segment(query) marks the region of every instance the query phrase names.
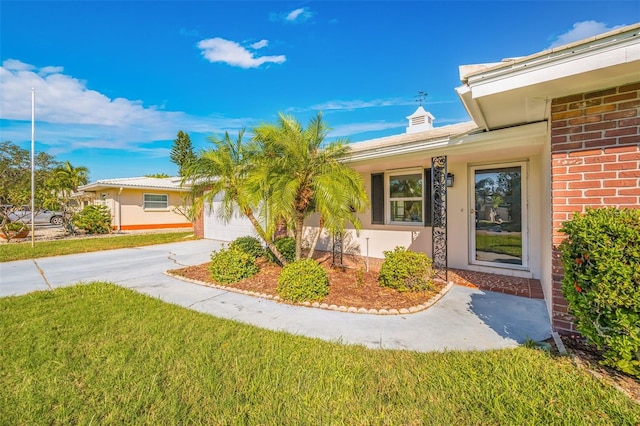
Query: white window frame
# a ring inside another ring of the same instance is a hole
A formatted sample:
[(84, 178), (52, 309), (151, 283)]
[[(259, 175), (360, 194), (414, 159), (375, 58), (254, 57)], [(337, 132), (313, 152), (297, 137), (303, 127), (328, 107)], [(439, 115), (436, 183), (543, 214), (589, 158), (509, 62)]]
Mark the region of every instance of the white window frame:
[[(399, 169), (385, 172), (385, 178), (384, 182), (385, 188), (385, 219), (386, 223), (391, 225), (414, 226), (424, 226), (425, 217), (424, 216), (424, 168), (412, 168), (410, 169)], [(421, 188), (422, 193), (420, 197), (408, 197), (392, 198), (390, 192), (390, 181), (392, 177), (408, 175), (411, 175), (416, 174), (421, 176), (422, 183)], [(394, 201), (419, 201), (421, 208), (421, 217), (419, 221), (393, 221), (391, 217), (392, 213), (392, 209), (391, 206)]]
[[(169, 194), (149, 193), (143, 193), (143, 210), (146, 211), (168, 211), (169, 209)], [(147, 203), (159, 203), (162, 201), (147, 201), (146, 198), (148, 196), (162, 196), (166, 197), (166, 206), (164, 207), (149, 207), (148, 208)]]

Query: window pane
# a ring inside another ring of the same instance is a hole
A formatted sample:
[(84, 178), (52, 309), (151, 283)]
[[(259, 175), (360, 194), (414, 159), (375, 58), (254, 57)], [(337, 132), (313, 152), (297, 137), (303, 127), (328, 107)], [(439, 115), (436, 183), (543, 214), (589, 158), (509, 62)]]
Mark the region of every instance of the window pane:
[(390, 195), (391, 198), (416, 197), (422, 197), (422, 175), (419, 173), (414, 174), (391, 176), (389, 181)]
[(391, 209), (391, 221), (396, 222), (422, 222), (423, 218), (422, 211), (422, 200), (417, 200), (413, 201), (391, 201), (390, 205)]
[(148, 202), (157, 201), (161, 202), (166, 203), (167, 197), (166, 195), (158, 194), (145, 194), (145, 201)]
[(144, 209), (168, 209), (168, 195), (164, 194), (144, 194)]
[(522, 214), (522, 177), (521, 166), (480, 170), (475, 170), (475, 234), (476, 260), (480, 261), (518, 265), (523, 265)]

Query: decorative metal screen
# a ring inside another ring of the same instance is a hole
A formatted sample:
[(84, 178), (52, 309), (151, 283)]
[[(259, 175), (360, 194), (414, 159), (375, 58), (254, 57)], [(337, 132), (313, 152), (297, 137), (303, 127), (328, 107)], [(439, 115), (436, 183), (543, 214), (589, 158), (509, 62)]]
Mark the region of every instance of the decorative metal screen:
[(447, 171), (447, 156), (432, 157), (431, 175), (433, 188), (432, 193), (432, 255), (434, 268), (438, 277), (448, 282), (447, 238), (447, 187), (446, 183)]

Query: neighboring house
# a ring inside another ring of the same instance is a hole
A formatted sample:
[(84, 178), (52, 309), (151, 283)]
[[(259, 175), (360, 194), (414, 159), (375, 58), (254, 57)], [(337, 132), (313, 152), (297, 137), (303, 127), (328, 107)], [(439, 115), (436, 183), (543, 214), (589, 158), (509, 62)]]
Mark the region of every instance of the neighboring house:
[[(384, 251), (400, 246), (423, 252), (451, 268), (495, 275), (497, 281), (506, 278), (539, 281), (554, 328), (562, 333), (574, 331), (561, 290), (562, 268), (557, 247), (564, 237), (559, 230), (574, 212), (583, 212), (587, 206), (640, 207), (640, 23), (522, 58), (504, 60), (500, 63), (460, 66), (461, 86), (455, 90), (473, 121), (433, 128), (434, 117), (421, 107), (410, 116), (406, 133), (352, 144), (348, 163), (362, 174), (371, 202), (371, 210), (361, 216), (363, 228), (358, 236), (351, 230), (346, 233), (344, 244), (347, 250), (365, 256), (382, 258)], [(235, 223), (234, 237), (241, 234), (242, 225), (249, 235), (253, 230), (248, 221)], [(325, 234), (317, 248), (329, 249), (332, 241)]]
[(184, 211), (186, 197), (190, 189), (181, 188), (181, 178), (165, 178), (135, 177), (129, 178), (100, 180), (78, 188), (79, 194), (83, 199), (89, 199), (88, 203), (105, 205), (110, 209), (112, 217), (112, 227), (116, 230), (131, 230), (173, 228), (190, 228), (194, 225), (179, 211)]

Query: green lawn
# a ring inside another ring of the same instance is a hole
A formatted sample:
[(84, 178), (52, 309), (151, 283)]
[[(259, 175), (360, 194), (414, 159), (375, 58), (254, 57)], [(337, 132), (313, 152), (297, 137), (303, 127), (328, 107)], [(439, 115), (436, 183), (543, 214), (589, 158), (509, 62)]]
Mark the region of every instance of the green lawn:
[(31, 242), (8, 244), (0, 244), (0, 262), (4, 262), (45, 257), (97, 251), (125, 248), (184, 241), (195, 238), (192, 231), (187, 232), (176, 232), (141, 234), (123, 235), (114, 235), (107, 237), (72, 239), (35, 242), (35, 247), (31, 247)]
[(373, 350), (273, 332), (191, 311), (106, 283), (95, 283), (0, 299), (0, 424), (240, 424), (287, 425), (314, 424), (426, 424), (449, 425), (601, 424), (632, 425), (640, 423), (640, 407), (621, 393), (573, 366), (570, 359), (527, 348), (481, 352), (418, 353), (405, 351)]

